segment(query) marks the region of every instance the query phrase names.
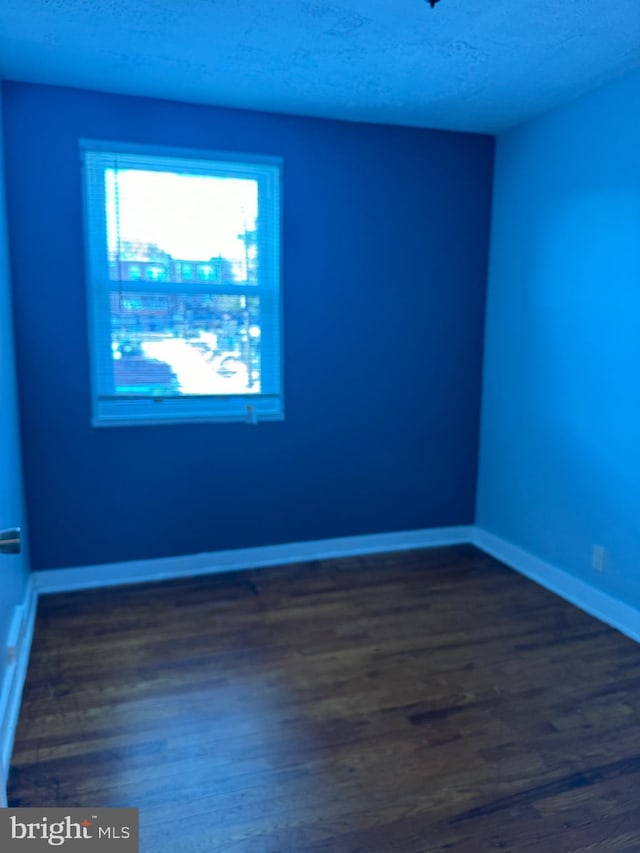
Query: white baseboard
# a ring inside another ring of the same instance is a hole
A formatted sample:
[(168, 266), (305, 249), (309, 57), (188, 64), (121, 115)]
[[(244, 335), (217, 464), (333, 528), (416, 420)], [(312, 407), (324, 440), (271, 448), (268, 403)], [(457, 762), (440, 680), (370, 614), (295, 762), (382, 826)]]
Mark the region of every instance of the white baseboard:
[(254, 569), (283, 564), (459, 544), (472, 544), (593, 616), (610, 625), (635, 640), (640, 642), (640, 611), (561, 569), (477, 526), (448, 527), (346, 537), (305, 542), (221, 551), (191, 555), (41, 571), (31, 574), (36, 592), (43, 594), (167, 580), (233, 571)]
[(32, 576), (37, 590), (44, 594), (137, 583), (149, 582), (233, 571), (253, 569), (283, 564), (431, 547), (467, 544), (471, 541), (472, 526), (456, 526), (379, 534), (355, 536), (296, 543), (230, 550), (174, 557), (96, 565), (78, 568), (56, 569), (35, 572)]
[(22, 604), (16, 608), (17, 618), (13, 621), (9, 639), (11, 659), (7, 667), (3, 681), (0, 687), (0, 764), (2, 775), (0, 782), (0, 806), (6, 805), (6, 787), (11, 754), (19, 716), (22, 692), (27, 672), (36, 615), (38, 594), (30, 578), (29, 579)]
[(44, 571), (32, 573), (23, 605), (22, 623), (16, 631), (15, 662), (10, 665), (0, 689), (0, 762), (3, 778), (0, 787), (0, 805), (6, 805), (5, 786), (32, 641), (38, 595), (127, 584), (149, 582), (316, 560), (462, 544), (472, 544), (571, 603), (635, 640), (640, 642), (640, 611), (478, 526), (456, 526), (360, 536), (215, 552), (202, 554)]
[(472, 544), (596, 618), (613, 627), (636, 641), (640, 642), (640, 611), (567, 572), (539, 558), (501, 538), (479, 527), (472, 529)]

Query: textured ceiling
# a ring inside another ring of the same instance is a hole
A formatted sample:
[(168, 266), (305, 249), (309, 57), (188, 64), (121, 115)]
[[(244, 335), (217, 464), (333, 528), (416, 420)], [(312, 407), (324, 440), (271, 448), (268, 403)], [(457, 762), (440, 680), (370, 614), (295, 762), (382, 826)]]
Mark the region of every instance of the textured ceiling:
[(433, 10), (422, 0), (261, 0), (0, 0), (0, 77), (204, 103), (346, 119), (496, 133), (640, 66), (640, 0), (441, 0)]

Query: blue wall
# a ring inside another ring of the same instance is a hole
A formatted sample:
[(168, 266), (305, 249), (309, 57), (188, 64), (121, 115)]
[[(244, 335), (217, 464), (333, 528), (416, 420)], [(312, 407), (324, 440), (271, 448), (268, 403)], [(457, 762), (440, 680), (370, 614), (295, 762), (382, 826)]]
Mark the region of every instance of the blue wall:
[[(28, 512), (34, 569), (44, 569), (330, 537), (470, 523), (474, 514), (482, 346), (493, 149), (490, 137), (287, 117), (13, 83), (5, 84), (7, 181)], [(78, 140), (83, 137), (263, 153), (284, 156), (285, 422), (258, 425), (190, 425), (91, 429)]]
[[(636, 73), (498, 138), (496, 157), (492, 238), (487, 316), (477, 523), (486, 529), (630, 603), (640, 605), (640, 121), (640, 73)], [(604, 545), (609, 551), (609, 566), (603, 575), (591, 569), (591, 545)]]

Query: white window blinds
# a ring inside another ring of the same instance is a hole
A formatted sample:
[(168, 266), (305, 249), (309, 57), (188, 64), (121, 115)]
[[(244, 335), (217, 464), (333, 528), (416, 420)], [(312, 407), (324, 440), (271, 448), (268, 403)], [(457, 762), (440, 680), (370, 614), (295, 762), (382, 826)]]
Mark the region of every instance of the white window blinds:
[(94, 421), (95, 425), (204, 420), (246, 420), (250, 422), (282, 418), (280, 259), (280, 162), (271, 158), (169, 151), (86, 141), (82, 143), (84, 172)]

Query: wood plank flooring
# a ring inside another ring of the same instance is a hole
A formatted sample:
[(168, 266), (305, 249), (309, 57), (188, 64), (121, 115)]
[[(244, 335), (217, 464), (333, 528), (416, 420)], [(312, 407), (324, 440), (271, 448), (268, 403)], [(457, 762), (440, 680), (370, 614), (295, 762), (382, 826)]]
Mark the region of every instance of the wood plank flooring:
[(640, 646), (468, 546), (302, 564), (157, 584), (42, 597), (10, 776), (9, 803), (15, 806), (139, 806), (142, 853), (276, 853), (310, 851), (394, 853), (478, 853), (501, 850), (535, 853), (640, 852)]

